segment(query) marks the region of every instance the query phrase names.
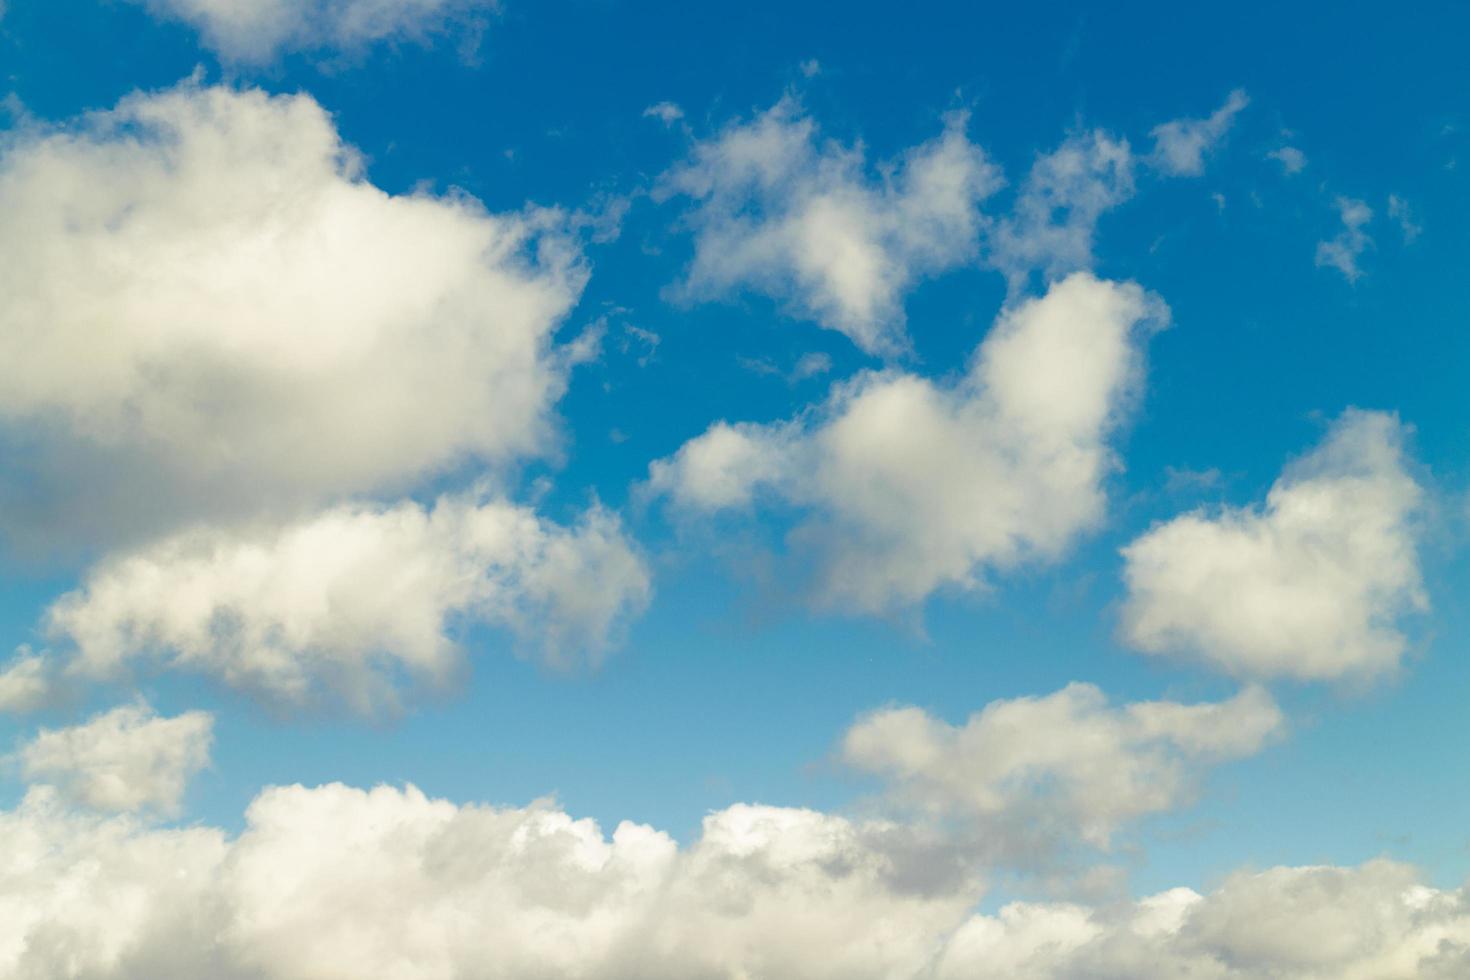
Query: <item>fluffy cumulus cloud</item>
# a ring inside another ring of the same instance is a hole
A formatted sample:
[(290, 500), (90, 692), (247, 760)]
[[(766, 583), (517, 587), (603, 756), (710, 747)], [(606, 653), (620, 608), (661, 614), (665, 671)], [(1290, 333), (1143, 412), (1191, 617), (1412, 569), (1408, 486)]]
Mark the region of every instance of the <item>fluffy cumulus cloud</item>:
[(712, 299), (746, 287), (776, 297), (798, 314), (845, 334), (866, 352), (889, 355), (906, 349), (902, 298), (917, 279), (963, 263), (977, 255), (982, 219), (979, 203), (999, 185), (998, 172), (965, 134), (966, 117), (952, 114), (940, 136), (913, 148), (872, 177), (861, 149), (820, 140), (815, 123), (789, 97), (748, 122), (736, 124), (694, 147), (689, 159), (662, 176), (657, 193), (661, 198), (687, 197), (694, 203), (686, 219), (695, 236), (693, 261), (675, 293), (686, 299)]
[(688, 513), (738, 512), (766, 502), (783, 504), (803, 514), (790, 545), (817, 563), (816, 602), (871, 612), (916, 603), (943, 586), (969, 590), (982, 586), (985, 570), (1054, 558), (1101, 518), (1105, 503), (1104, 481), (1117, 463), (1107, 442), (1142, 384), (1142, 340), (1168, 316), (1163, 303), (1134, 284), (1111, 283), (1080, 272), (1057, 284), (1044, 296), (1004, 310), (964, 376), (949, 384), (895, 371), (864, 373), (835, 388), (826, 403), (791, 421), (764, 425), (719, 423), (651, 467), (649, 486)]
[(1205, 896), (1181, 887), (1120, 907), (1091, 909), (1074, 905), (1017, 903), (1002, 908), (997, 915), (974, 917), (953, 935), (931, 976), (936, 980), (987, 978), (1011, 980), (1169, 980), (1180, 977), (1219, 980), (1444, 980), (1470, 972), (1470, 898), (1464, 890), (1442, 891), (1423, 885), (1411, 868), (1380, 860), (1357, 867), (1282, 867), (1230, 876), (1217, 890)]
[[(1223, 141), (1236, 117), (1250, 102), (1244, 91), (1238, 89), (1230, 93), (1225, 103), (1208, 117), (1173, 120), (1156, 126), (1151, 133), (1156, 143), (1149, 162), (1162, 172), (1172, 176), (1200, 176), (1204, 171), (1206, 157)], [(1283, 165), (1291, 169), (1284, 158)]]
[(106, 560), (48, 611), (47, 628), (58, 650), (71, 650), (65, 671), (72, 676), (104, 678), (137, 661), (204, 673), (289, 707), (330, 695), (361, 711), (392, 704), (400, 681), (443, 685), (463, 663), (455, 633), (474, 622), (505, 628), (556, 665), (602, 652), (628, 614), (642, 610), (650, 590), (647, 568), (613, 514), (595, 506), (570, 527), (547, 522), (529, 509), (493, 499), (458, 496), (440, 499), (430, 510), (410, 502), (390, 507), (342, 506), (288, 526), (190, 530)]
[(1356, 282), (1362, 273), (1359, 260), (1364, 252), (1374, 244), (1365, 229), (1373, 217), (1373, 210), (1362, 200), (1344, 197), (1337, 197), (1335, 204), (1341, 223), (1341, 230), (1331, 239), (1318, 242), (1315, 256), (1316, 267), (1337, 269), (1349, 282)]
[(467, 196), (389, 195), (370, 184), (326, 112), (310, 98), (187, 85), (128, 97), (116, 107), (60, 128), (21, 128), (0, 146), (0, 386), (0, 449), (8, 461), (0, 487), (0, 512), (11, 535), (32, 534), (53, 550), (61, 537), (152, 531), (178, 521), (315, 503), (339, 494), (398, 486), (467, 458), (495, 461), (547, 451), (549, 410), (562, 392), (577, 345), (555, 346), (551, 335), (579, 295), (585, 274), (577, 253), (545, 213), (494, 217)]
[(1168, 980), (1185, 975), (1213, 980), (1401, 980), (1460, 977), (1470, 962), (1470, 906), (1463, 892), (1427, 888), (1408, 868), (1380, 861), (1355, 868), (1305, 867), (1236, 874), (1208, 895), (1181, 888), (1124, 905), (1011, 904), (994, 915), (971, 914), (980, 890), (968, 879), (927, 880), (915, 871), (927, 860), (897, 828), (804, 810), (741, 805), (708, 815), (698, 839), (684, 848), (655, 828), (624, 822), (610, 834), (549, 804), (501, 809), (429, 799), (414, 789), (270, 788), (254, 799), (238, 837), (207, 827), (170, 830), (66, 809), (48, 788), (34, 788), (16, 810), (0, 812), (0, 972), (18, 980), (218, 977), (222, 980), (337, 980), (366, 976), (408, 980), (552, 978), (618, 980), (778, 978), (782, 980), (1002, 980)]
[(979, 895), (968, 883), (929, 886), (910, 867), (917, 861), (896, 828), (802, 810), (740, 805), (708, 816), (699, 838), (685, 849), (652, 827), (623, 822), (609, 838), (591, 821), (574, 819), (549, 803), (522, 809), (463, 806), (427, 798), (413, 789), (331, 787), (269, 789), (256, 798), (237, 839), (206, 828), (166, 830), (69, 813), (46, 790), (33, 790), (19, 809), (0, 815), (0, 973), (23, 980), (68, 976), (86, 980), (123, 977), (324, 980), (368, 976), (407, 980), (551, 978), (868, 978), (916, 976)]
[(856, 723), (844, 736), (841, 755), (848, 765), (889, 779), (895, 799), (929, 811), (975, 822), (993, 839), (1018, 836), (1074, 838), (1103, 847), (1125, 821), (1180, 805), (1194, 792), (1197, 772), (1208, 763), (1254, 754), (1282, 725), (1282, 715), (1266, 693), (1253, 688), (1220, 703), (1140, 702), (1114, 708), (1093, 685), (1073, 684), (1047, 697), (995, 701), (957, 727), (912, 706), (877, 711)]
[(1098, 130), (1071, 135), (1056, 149), (1037, 158), (1019, 190), (1010, 214), (994, 225), (986, 246), (986, 260), (1006, 275), (1014, 293), (1020, 291), (1038, 269), (1047, 281), (1093, 266), (1093, 246), (1096, 227), (1101, 216), (1131, 198), (1135, 192), (1134, 156), (1127, 141)]
[(421, 42), (452, 24), (497, 8), (497, 0), (132, 0), (145, 5), (157, 15), (186, 22), (198, 30), (207, 44), (225, 58), (237, 62), (264, 63), (284, 52), (329, 49), (350, 52), (378, 42)]
[(95, 717), (81, 725), (55, 730), (43, 730), (18, 750), (15, 758), (26, 781), (55, 786), (63, 798), (96, 810), (130, 812), (152, 809), (164, 813), (176, 812), (189, 777), (208, 764), (213, 730), (213, 717), (207, 712), (193, 711), (174, 717), (159, 717), (145, 706), (123, 706)]
[(1405, 614), (1425, 608), (1417, 548), (1418, 519), (1424, 493), (1406, 467), (1403, 427), (1394, 415), (1350, 410), (1333, 425), (1322, 444), (1287, 468), (1269, 490), (1264, 506), (1193, 512), (1159, 525), (1123, 549), (1128, 596), (1123, 615), (1124, 638), (1146, 653), (1188, 655), (1235, 675), (1313, 680), (1378, 675), (1396, 668), (1407, 646), (1399, 621)]

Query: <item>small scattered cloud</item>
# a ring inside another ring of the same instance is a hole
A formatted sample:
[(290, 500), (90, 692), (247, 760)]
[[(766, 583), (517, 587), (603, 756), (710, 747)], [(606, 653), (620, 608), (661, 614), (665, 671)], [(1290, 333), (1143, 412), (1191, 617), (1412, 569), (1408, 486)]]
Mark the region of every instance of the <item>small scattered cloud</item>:
[(644, 118), (653, 118), (661, 122), (666, 126), (670, 126), (684, 118), (684, 112), (677, 104), (667, 101), (663, 101), (645, 108), (642, 114)]
[(1238, 89), (1231, 92), (1223, 105), (1208, 117), (1173, 120), (1156, 126), (1151, 132), (1155, 142), (1154, 150), (1148, 159), (1152, 166), (1167, 175), (1194, 177), (1203, 174), (1206, 157), (1220, 145), (1233, 124), (1235, 117), (1250, 104), (1244, 91)]
[(1388, 216), (1398, 222), (1405, 244), (1412, 244), (1422, 232), (1422, 226), (1416, 222), (1414, 212), (1403, 198), (1395, 194), (1390, 194), (1388, 198)]
[(692, 204), (683, 221), (694, 233), (694, 257), (681, 282), (670, 290), (671, 297), (686, 302), (721, 298), (748, 289), (784, 302), (792, 313), (844, 334), (866, 353), (892, 357), (908, 350), (903, 299), (918, 280), (963, 264), (977, 255), (983, 219), (979, 203), (999, 185), (998, 171), (966, 136), (967, 118), (960, 113), (947, 116), (942, 135), (912, 148), (872, 174), (861, 145), (846, 146), (819, 138), (816, 123), (789, 97), (749, 121), (737, 123), (696, 144), (687, 160), (662, 175), (654, 195), (657, 200), (688, 199)]
[(1363, 273), (1358, 263), (1363, 253), (1373, 245), (1372, 240), (1364, 229), (1372, 220), (1373, 212), (1363, 200), (1339, 196), (1335, 204), (1343, 227), (1332, 240), (1318, 242), (1314, 263), (1320, 268), (1335, 268), (1350, 282), (1356, 282)]
[(1268, 153), (1267, 157), (1276, 161), (1281, 165), (1284, 175), (1295, 175), (1304, 170), (1307, 164), (1307, 158), (1301, 150), (1292, 146), (1284, 146)]

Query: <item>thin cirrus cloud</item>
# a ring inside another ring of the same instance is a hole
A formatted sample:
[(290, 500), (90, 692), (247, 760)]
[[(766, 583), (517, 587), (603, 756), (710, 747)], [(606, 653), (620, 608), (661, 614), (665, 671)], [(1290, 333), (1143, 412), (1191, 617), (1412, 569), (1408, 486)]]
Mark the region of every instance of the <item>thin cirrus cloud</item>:
[(555, 343), (554, 334), (581, 291), (587, 271), (555, 212), (492, 215), (468, 196), (388, 195), (364, 180), (359, 160), (312, 98), (184, 84), (170, 90), (128, 96), (115, 107), (55, 128), (23, 127), (0, 151), (0, 348), (0, 441), (8, 462), (0, 489), (5, 533), (53, 549), (68, 538), (89, 545), (147, 536), (200, 519), (226, 519), (317, 505), (347, 494), (393, 489), (472, 458), (490, 464), (546, 454), (556, 441), (550, 413), (582, 348)]
[(1409, 867), (1381, 860), (1355, 867), (1282, 867), (1234, 873), (1208, 894), (1179, 887), (1132, 902), (1090, 906), (1065, 902), (1009, 903), (990, 915), (973, 911), (984, 891), (974, 878), (932, 874), (935, 853), (900, 826), (798, 809), (737, 805), (708, 815), (696, 840), (683, 847), (652, 826), (623, 822), (611, 835), (549, 803), (501, 808), (431, 799), (413, 788), (331, 786), (266, 788), (251, 803), (238, 836), (203, 824), (175, 830), (67, 809), (47, 787), (34, 787), (16, 809), (1, 812), (0, 971), (19, 980), (210, 976), (226, 980), (284, 980), (389, 975), (401, 980), (599, 977), (614, 980), (760, 976), (794, 980), (945, 980), (986, 976), (1016, 980), (1085, 980), (1193, 976), (1222, 980), (1323, 980), (1327, 977), (1460, 977), (1470, 965), (1470, 898), (1461, 890), (1436, 890)]
[(173, 717), (160, 717), (146, 705), (126, 705), (96, 716), (82, 724), (54, 730), (44, 728), (14, 754), (23, 779), (31, 783), (53, 786), (66, 801), (95, 810), (121, 812), (152, 811), (166, 815), (176, 815), (188, 780), (208, 763), (213, 737), (213, 715), (195, 710)]
[(183, 21), (198, 30), (207, 46), (231, 62), (263, 64), (282, 54), (295, 51), (315, 52), (324, 50), (351, 53), (379, 43), (425, 42), (434, 35), (494, 11), (499, 6), (497, 0), (131, 0), (145, 5), (156, 16)]
[(715, 299), (749, 289), (773, 296), (804, 317), (842, 333), (867, 353), (891, 356), (908, 350), (902, 298), (916, 281), (974, 259), (983, 222), (980, 205), (1000, 184), (998, 171), (966, 136), (966, 115), (950, 114), (940, 135), (909, 150), (877, 176), (871, 175), (862, 147), (821, 140), (816, 124), (789, 96), (751, 120), (735, 124), (693, 147), (687, 159), (661, 176), (654, 195), (663, 200), (686, 199), (692, 204), (683, 220), (694, 233), (694, 254), (688, 270), (670, 294), (685, 301)]
[(762, 425), (718, 423), (667, 458), (651, 463), (648, 489), (690, 516), (747, 511), (774, 504), (802, 514), (789, 545), (817, 562), (812, 598), (819, 606), (870, 612), (915, 605), (940, 588), (982, 588), (986, 572), (1055, 558), (1104, 515), (1104, 482), (1116, 463), (1108, 441), (1142, 385), (1142, 344), (1151, 331), (1168, 322), (1165, 304), (1133, 283), (1111, 283), (1080, 272), (1054, 285), (1045, 296), (1004, 310), (964, 376), (949, 384), (895, 371), (865, 373), (835, 387), (826, 402), (789, 421)]
[(1408, 644), (1399, 622), (1408, 614), (1427, 609), (1418, 556), (1419, 525), (1425, 493), (1409, 471), (1403, 447), (1404, 427), (1393, 414), (1350, 410), (1335, 422), (1320, 445), (1287, 467), (1268, 492), (1264, 505), (1183, 514), (1154, 528), (1123, 549), (1128, 594), (1123, 609), (1123, 639), (1146, 653), (1195, 659), (1234, 676), (1306, 680), (1365, 679), (1391, 672), (1399, 665)]
[(843, 737), (841, 756), (846, 764), (887, 780), (889, 797), (898, 804), (973, 824), (985, 840), (1031, 839), (1033, 847), (1078, 842), (1105, 849), (1121, 826), (1142, 816), (1175, 808), (1194, 796), (1199, 775), (1209, 764), (1256, 754), (1283, 726), (1282, 714), (1265, 692), (1252, 688), (1219, 703), (1138, 702), (1114, 708), (1094, 685), (1075, 683), (1046, 697), (994, 701), (957, 727), (914, 707), (887, 708), (861, 718)]
[(629, 618), (643, 610), (651, 591), (647, 567), (614, 514), (594, 506), (574, 525), (560, 526), (506, 501), (463, 495), (441, 499), (430, 509), (408, 502), (390, 506), (344, 505), (287, 525), (193, 529), (106, 559), (86, 576), (80, 588), (58, 599), (47, 612), (46, 629), (58, 652), (50, 673), (62, 679), (107, 679), (131, 665), (201, 673), (255, 695), (278, 709), (297, 709), (327, 700), (364, 713), (398, 708), (404, 687), (442, 687), (464, 664), (456, 630), (475, 622), (507, 630), (529, 651), (558, 667), (601, 656)]

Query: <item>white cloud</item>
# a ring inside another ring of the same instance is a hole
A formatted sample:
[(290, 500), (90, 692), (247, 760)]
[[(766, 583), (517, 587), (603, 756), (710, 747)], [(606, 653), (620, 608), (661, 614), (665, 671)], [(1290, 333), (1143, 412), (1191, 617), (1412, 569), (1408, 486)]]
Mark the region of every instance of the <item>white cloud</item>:
[(64, 798), (92, 809), (125, 812), (153, 810), (168, 814), (176, 813), (188, 780), (209, 762), (214, 717), (207, 712), (193, 711), (174, 717), (159, 717), (147, 706), (123, 706), (94, 717), (82, 725), (54, 730), (43, 730), (15, 753), (22, 775), (28, 782), (54, 785)]
[(781, 980), (1168, 980), (1186, 975), (1207, 980), (1451, 980), (1470, 966), (1470, 905), (1464, 892), (1427, 888), (1409, 868), (1380, 860), (1356, 868), (1290, 867), (1234, 874), (1208, 895), (1181, 887), (1134, 902), (1103, 906), (1014, 903), (989, 916), (969, 913), (980, 892), (974, 881), (927, 881), (902, 829), (804, 810), (740, 805), (708, 815), (699, 838), (684, 849), (655, 828), (624, 822), (611, 835), (544, 802), (524, 809), (460, 805), (385, 786), (366, 791), (337, 785), (265, 789), (252, 803), (238, 838), (207, 827), (159, 829), (69, 812), (42, 788), (0, 820), (0, 972), (17, 980), (157, 978), (161, 980), (326, 980), (370, 976), (401, 980), (564, 978), (615, 980), (769, 977)]
[(441, 498), (431, 511), (409, 502), (390, 507), (342, 506), (293, 524), (233, 530), (210, 528), (188, 531), (107, 560), (89, 573), (80, 589), (59, 599), (48, 612), (47, 629), (59, 646), (72, 649), (67, 671), (77, 677), (108, 677), (136, 661), (205, 673), (289, 707), (329, 694), (362, 712), (396, 704), (398, 685), (411, 680), (441, 687), (463, 664), (455, 633), (473, 622), (506, 628), (554, 664), (568, 664), (584, 652), (595, 659), (630, 614), (641, 611), (649, 595), (648, 571), (612, 514), (594, 506), (571, 528), (552, 524), (525, 507), (465, 496)]
[(652, 827), (623, 822), (609, 838), (590, 820), (576, 820), (548, 803), (523, 809), (459, 806), (409, 790), (330, 787), (267, 789), (250, 805), (243, 834), (232, 840), (211, 829), (147, 830), (125, 820), (99, 821), (67, 813), (42, 791), (0, 820), (0, 972), (17, 980), (216, 977), (222, 980), (319, 980), (369, 976), (405, 980), (586, 977), (632, 980), (756, 977), (803, 979), (915, 977), (979, 895), (971, 883), (926, 884), (900, 827), (858, 823), (813, 811), (740, 805), (707, 816), (699, 839), (686, 849)]
[(495, 10), (498, 0), (133, 0), (145, 4), (157, 15), (185, 21), (199, 31), (207, 45), (228, 60), (264, 64), (283, 52), (331, 49), (351, 52), (374, 43), (422, 42), (453, 24), (471, 19), (474, 14)]
[(310, 98), (184, 85), (161, 93), (136, 95), (60, 130), (25, 128), (0, 143), (0, 444), (8, 460), (0, 494), (5, 528), (56, 549), (58, 541), (150, 533), (197, 519), (314, 505), (341, 494), (398, 487), (469, 458), (495, 462), (547, 452), (554, 434), (548, 418), (578, 349), (554, 347), (552, 333), (579, 295), (586, 272), (567, 238), (544, 232), (549, 215), (492, 216), (468, 196), (389, 196), (366, 181), (354, 151), (343, 145), (327, 113)]
[(1279, 162), (1285, 175), (1294, 175), (1301, 172), (1306, 166), (1307, 162), (1305, 155), (1300, 149), (1290, 146), (1284, 146), (1267, 154), (1268, 157)]
[(1124, 638), (1144, 652), (1192, 656), (1234, 675), (1311, 680), (1382, 674), (1397, 667), (1407, 644), (1397, 622), (1406, 613), (1426, 608), (1417, 555), (1417, 521), (1424, 493), (1405, 467), (1402, 426), (1393, 415), (1349, 410), (1333, 426), (1322, 445), (1289, 466), (1269, 490), (1264, 507), (1227, 508), (1216, 514), (1197, 510), (1156, 527), (1123, 549), (1128, 596), (1123, 615)]
[(1075, 683), (1047, 697), (995, 701), (957, 727), (914, 707), (888, 708), (862, 718), (845, 734), (841, 755), (847, 764), (891, 781), (890, 794), (897, 802), (976, 823), (984, 836), (1007, 838), (1021, 833), (1045, 845), (1052, 836), (1064, 843), (1073, 838), (1104, 848), (1122, 824), (1147, 814), (1167, 810), (1188, 801), (1196, 789), (1197, 775), (1208, 763), (1252, 755), (1282, 726), (1282, 715), (1266, 693), (1252, 688), (1220, 703), (1137, 702), (1113, 709), (1096, 686)]
[(1168, 317), (1163, 303), (1134, 284), (1115, 284), (1081, 272), (1053, 286), (1046, 296), (1004, 310), (966, 375), (949, 385), (894, 371), (865, 373), (835, 388), (826, 403), (791, 421), (763, 425), (719, 423), (650, 468), (650, 487), (690, 513), (748, 509), (758, 503), (782, 502), (806, 515), (790, 543), (818, 561), (817, 602), (873, 611), (916, 603), (943, 586), (970, 590), (982, 586), (985, 571), (1058, 556), (1084, 531), (1099, 523), (1105, 507), (1104, 480), (1117, 464), (1107, 442), (1142, 385), (1142, 340)]
[(1374, 243), (1363, 228), (1373, 219), (1373, 212), (1363, 201), (1345, 197), (1338, 197), (1335, 202), (1343, 227), (1332, 240), (1318, 242), (1315, 257), (1315, 266), (1336, 268), (1352, 283), (1362, 276), (1358, 261), (1364, 251)]
[(1355, 867), (1283, 867), (1231, 875), (1217, 890), (1204, 896), (1182, 887), (1120, 907), (1091, 909), (1071, 904), (1011, 903), (994, 916), (977, 916), (954, 934), (932, 976), (936, 980), (987, 978), (1011, 980), (1168, 980), (1183, 977), (1211, 980), (1448, 980), (1470, 972), (1470, 898), (1463, 890), (1442, 891), (1421, 884), (1412, 869), (1384, 860)]
[(686, 219), (695, 236), (693, 261), (674, 294), (689, 301), (716, 298), (749, 288), (785, 301), (795, 313), (843, 333), (868, 353), (891, 355), (907, 349), (902, 299), (914, 282), (970, 260), (977, 254), (982, 221), (979, 203), (999, 185), (998, 172), (965, 134), (966, 116), (950, 115), (942, 135), (909, 150), (902, 158), (882, 168), (881, 179), (870, 177), (862, 148), (819, 141), (815, 123), (789, 97), (747, 123), (736, 124), (694, 147), (689, 159), (662, 176), (656, 195), (663, 199), (684, 195), (696, 202)]
[(1098, 220), (1106, 212), (1128, 200), (1135, 193), (1134, 158), (1128, 143), (1099, 130), (1070, 136), (1058, 148), (1037, 158), (1018, 194), (1011, 214), (994, 226), (987, 246), (987, 261), (1006, 275), (1013, 293), (1019, 293), (1036, 269), (1049, 281), (1093, 266), (1093, 241)]
[(55, 689), (45, 658), (24, 648), (0, 671), (0, 713), (34, 711), (44, 706), (52, 699)]
[(1158, 125), (1150, 132), (1156, 143), (1150, 161), (1154, 167), (1171, 176), (1199, 176), (1204, 172), (1205, 157), (1217, 147), (1232, 126), (1235, 116), (1249, 104), (1249, 99), (1241, 89), (1231, 92), (1224, 104), (1207, 118), (1174, 120)]

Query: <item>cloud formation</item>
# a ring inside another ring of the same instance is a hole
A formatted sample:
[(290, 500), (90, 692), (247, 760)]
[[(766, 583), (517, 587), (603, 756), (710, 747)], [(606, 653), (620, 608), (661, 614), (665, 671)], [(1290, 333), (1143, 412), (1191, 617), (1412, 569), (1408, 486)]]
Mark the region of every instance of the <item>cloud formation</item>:
[(888, 708), (862, 718), (843, 737), (842, 758), (850, 766), (882, 776), (891, 783), (890, 797), (925, 811), (974, 823), (984, 835), (1002, 838), (1025, 836), (1043, 845), (1076, 839), (1096, 847), (1107, 847), (1113, 834), (1127, 821), (1178, 806), (1193, 796), (1198, 773), (1211, 763), (1255, 754), (1283, 725), (1282, 715), (1266, 693), (1252, 688), (1220, 703), (1137, 702), (1113, 709), (1096, 686), (1076, 683), (1045, 697), (994, 701), (957, 727), (914, 707)]
[(928, 886), (902, 829), (797, 809), (741, 805), (708, 815), (698, 840), (685, 849), (652, 827), (624, 822), (608, 838), (591, 820), (576, 820), (547, 802), (522, 809), (453, 804), (407, 789), (334, 786), (266, 789), (251, 805), (238, 839), (212, 829), (152, 830), (122, 819), (100, 820), (65, 811), (45, 790), (33, 790), (19, 810), (0, 813), (0, 834), (9, 844), (0, 855), (0, 972), (17, 980), (216, 977), (222, 980), (324, 980), (368, 976), (407, 980), (554, 978), (888, 977), (916, 975), (979, 895), (972, 884)]
[(0, 487), (4, 531), (44, 542), (49, 552), (67, 537), (90, 542), (154, 533), (189, 521), (316, 505), (341, 494), (395, 488), (470, 458), (493, 463), (546, 453), (555, 442), (548, 412), (562, 393), (576, 348), (555, 346), (552, 333), (579, 295), (586, 272), (570, 240), (548, 230), (548, 214), (493, 216), (468, 196), (390, 196), (364, 180), (357, 155), (342, 143), (327, 112), (307, 97), (186, 85), (133, 97), (63, 128), (22, 128), (0, 148), (0, 354), (0, 444), (8, 463)]
[(441, 498), (430, 510), (410, 502), (388, 507), (345, 505), (286, 526), (193, 529), (106, 560), (87, 575), (80, 589), (59, 599), (48, 612), (46, 628), (59, 649), (69, 650), (66, 673), (83, 678), (110, 678), (132, 662), (203, 673), (290, 709), (326, 696), (363, 713), (397, 704), (399, 687), (414, 681), (441, 687), (464, 664), (457, 633), (475, 622), (506, 629), (554, 665), (569, 665), (581, 656), (598, 657), (630, 615), (642, 611), (651, 590), (647, 568), (613, 514), (594, 506), (573, 526), (559, 526), (505, 501), (459, 496)]
[(925, 877), (926, 856), (900, 828), (797, 809), (739, 805), (708, 815), (698, 839), (684, 848), (653, 827), (624, 822), (610, 835), (546, 802), (521, 809), (457, 804), (386, 786), (367, 791), (335, 785), (266, 789), (248, 808), (243, 832), (234, 838), (214, 828), (154, 829), (124, 817), (97, 817), (68, 810), (45, 788), (33, 789), (19, 808), (0, 815), (0, 971), (19, 980), (216, 977), (220, 980), (325, 980), (369, 976), (406, 980), (593, 977), (604, 980), (770, 977), (785, 980), (942, 980), (983, 977), (1011, 980), (1167, 980), (1181, 975), (1216, 980), (1399, 980), (1461, 976), (1470, 960), (1470, 905), (1463, 891), (1436, 891), (1402, 865), (1283, 868), (1233, 875), (1209, 895), (1182, 888), (1118, 906), (1012, 903), (991, 916), (970, 913), (980, 893), (973, 880)]
[(166, 814), (176, 814), (189, 778), (208, 764), (213, 735), (213, 715), (197, 710), (174, 717), (159, 717), (145, 705), (121, 706), (76, 726), (53, 730), (43, 729), (16, 752), (15, 759), (26, 782), (53, 785), (66, 800), (95, 810), (125, 812), (151, 810)]
[[(1230, 93), (1225, 103), (1208, 117), (1202, 119), (1188, 118), (1169, 121), (1155, 127), (1151, 132), (1155, 142), (1153, 153), (1149, 159), (1152, 166), (1170, 176), (1196, 177), (1203, 174), (1206, 158), (1222, 141), (1233, 124), (1236, 115), (1248, 106), (1249, 99), (1243, 90), (1237, 89)], [(1283, 163), (1290, 170), (1289, 164), (1283, 159)]]
[(1356, 282), (1363, 272), (1358, 264), (1363, 252), (1373, 245), (1373, 241), (1364, 229), (1372, 221), (1373, 210), (1362, 200), (1339, 196), (1335, 203), (1342, 225), (1341, 230), (1332, 240), (1318, 242), (1315, 256), (1315, 265), (1320, 268), (1335, 268), (1350, 282)]
[(1470, 971), (1470, 898), (1464, 890), (1442, 891), (1423, 885), (1412, 868), (1385, 861), (1375, 861), (1356, 867), (1283, 867), (1233, 874), (1213, 893), (1203, 895), (1181, 887), (1119, 907), (1091, 908), (1068, 904), (1013, 903), (992, 916), (975, 916), (953, 935), (931, 976), (935, 980), (990, 978), (1010, 980), (1169, 980), (1180, 977), (1218, 980), (1449, 980)]
[(1058, 148), (1037, 158), (1018, 192), (1012, 211), (994, 226), (987, 242), (986, 260), (1006, 276), (1014, 295), (1019, 293), (1038, 269), (1047, 283), (1093, 265), (1093, 240), (1100, 216), (1131, 198), (1135, 190), (1134, 157), (1127, 141), (1099, 130), (1070, 135)]
[(1407, 614), (1427, 608), (1418, 559), (1418, 523), (1424, 492), (1407, 470), (1402, 423), (1390, 414), (1352, 410), (1338, 418), (1319, 447), (1289, 465), (1268, 492), (1264, 506), (1195, 511), (1155, 527), (1123, 550), (1128, 595), (1123, 612), (1123, 638), (1143, 652), (1194, 658), (1235, 676), (1313, 680), (1378, 676), (1397, 667), (1407, 646), (1398, 621)]
[(457, 22), (469, 21), (474, 14), (490, 12), (498, 6), (497, 0), (245, 0), (132, 0), (146, 5), (156, 15), (186, 22), (200, 32), (206, 45), (230, 61), (259, 64), (269, 62), (285, 52), (331, 50), (351, 53), (377, 43), (423, 42)]
[(869, 612), (914, 605), (942, 586), (964, 590), (982, 588), (986, 571), (1057, 558), (1080, 534), (1101, 520), (1105, 504), (1104, 481), (1116, 464), (1108, 441), (1142, 386), (1142, 342), (1169, 314), (1161, 301), (1134, 284), (1111, 283), (1080, 272), (1053, 286), (1046, 295), (1004, 310), (964, 376), (947, 384), (896, 371), (864, 373), (834, 388), (827, 402), (792, 420), (764, 425), (718, 423), (668, 458), (651, 464), (649, 487), (689, 514), (742, 511), (773, 503), (794, 509), (802, 518), (789, 544), (817, 564), (814, 599), (821, 605)]
[(967, 140), (964, 114), (948, 116), (943, 134), (911, 149), (872, 177), (861, 147), (820, 141), (815, 122), (789, 97), (747, 122), (738, 123), (695, 145), (688, 159), (661, 176), (656, 197), (686, 197), (694, 203), (685, 220), (694, 233), (694, 257), (675, 294), (687, 300), (715, 299), (748, 288), (785, 302), (795, 314), (841, 332), (867, 353), (892, 356), (907, 349), (902, 298), (915, 282), (975, 258), (983, 223), (980, 202), (1000, 185), (999, 175), (979, 147)]

